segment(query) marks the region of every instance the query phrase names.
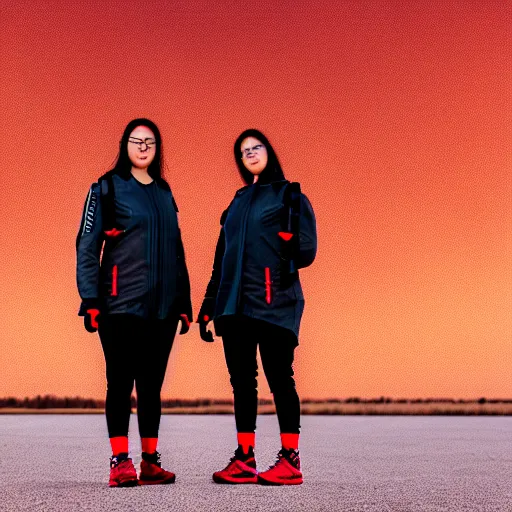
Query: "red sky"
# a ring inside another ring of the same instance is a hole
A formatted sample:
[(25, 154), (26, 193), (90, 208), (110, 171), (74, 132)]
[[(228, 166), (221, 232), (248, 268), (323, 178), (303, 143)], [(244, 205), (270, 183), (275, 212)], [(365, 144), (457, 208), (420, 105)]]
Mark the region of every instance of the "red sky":
[[(220, 216), (240, 184), (232, 157), (232, 143), (243, 128), (259, 127), (274, 144), (288, 179), (300, 181), (317, 214), (319, 245), (317, 261), (300, 275), (307, 301), (295, 367), (299, 394), (305, 397), (390, 396), (510, 397), (512, 362), (512, 181), (511, 177), (512, 107), (512, 5), (501, 1), (263, 1), (253, 4), (233, 1), (129, 2), (6, 1), (0, 21), (2, 171), (0, 181), (0, 395), (30, 396), (40, 393), (102, 397), (105, 389), (104, 364), (98, 336), (86, 333), (77, 314), (79, 302), (75, 281), (75, 239), (88, 186), (112, 164), (123, 128), (133, 117), (150, 117), (162, 130), (167, 166), (166, 176), (177, 199), (191, 279), (194, 309), (197, 314), (211, 269)], [(212, 345), (202, 343), (195, 325), (190, 334), (176, 339), (163, 392), (164, 397), (229, 397), (231, 393), (220, 340)], [(268, 387), (260, 377), (262, 396), (268, 396)]]

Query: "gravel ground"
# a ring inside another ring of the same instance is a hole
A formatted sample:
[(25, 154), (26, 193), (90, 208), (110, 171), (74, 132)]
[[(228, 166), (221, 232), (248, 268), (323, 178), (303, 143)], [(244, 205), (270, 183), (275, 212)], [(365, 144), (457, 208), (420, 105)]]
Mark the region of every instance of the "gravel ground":
[[(104, 417), (97, 415), (0, 415), (0, 511), (161, 511), (281, 511), (444, 512), (453, 511), (512, 512), (512, 417), (302, 416), (301, 456), (305, 481), (302, 486), (268, 487), (253, 485), (226, 486), (213, 484), (210, 474), (226, 465), (235, 447), (234, 416), (162, 416), (160, 450), (164, 466), (178, 474), (174, 485), (108, 489), (109, 448)], [(257, 450), (258, 469), (262, 470), (272, 463), (279, 448), (277, 418), (272, 415), (258, 417)], [(136, 416), (131, 417), (132, 455), (136, 464), (140, 461), (140, 442), (137, 438)]]

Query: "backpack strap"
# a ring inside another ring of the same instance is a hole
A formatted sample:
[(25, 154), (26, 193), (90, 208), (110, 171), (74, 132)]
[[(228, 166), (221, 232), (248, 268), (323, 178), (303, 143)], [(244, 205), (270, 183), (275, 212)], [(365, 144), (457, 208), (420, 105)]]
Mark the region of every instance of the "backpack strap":
[(296, 278), (298, 269), (294, 257), (298, 252), (299, 247), (300, 225), (300, 216), (301, 192), (300, 183), (296, 182), (292, 182), (285, 185), (285, 189), (283, 195), (283, 202), (284, 206), (281, 224), (282, 228), (281, 236), (282, 240), (282, 252), (284, 259), (282, 266), (282, 270), (281, 281), (284, 288), (288, 287)]
[(99, 179), (101, 190), (100, 198), (101, 198), (103, 232), (109, 232), (116, 228), (115, 209), (115, 190), (113, 178), (111, 173), (107, 173)]

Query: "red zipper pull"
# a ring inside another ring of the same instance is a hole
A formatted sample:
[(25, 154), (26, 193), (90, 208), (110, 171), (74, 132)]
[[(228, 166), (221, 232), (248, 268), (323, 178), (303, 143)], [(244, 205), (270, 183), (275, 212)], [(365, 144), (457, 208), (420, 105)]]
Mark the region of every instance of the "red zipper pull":
[(118, 269), (118, 265), (114, 265), (112, 271), (112, 288), (111, 295), (113, 296), (117, 296), (118, 292), (117, 287)]
[(265, 267), (265, 280), (266, 300), (267, 304), (271, 304), (271, 278), (270, 269), (269, 267)]

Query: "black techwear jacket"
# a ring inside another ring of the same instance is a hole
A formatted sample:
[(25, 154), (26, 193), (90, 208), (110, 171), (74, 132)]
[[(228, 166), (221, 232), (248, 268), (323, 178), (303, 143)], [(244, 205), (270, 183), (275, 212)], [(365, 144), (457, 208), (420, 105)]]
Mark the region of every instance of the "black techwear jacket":
[[(222, 226), (217, 246), (212, 275), (206, 294), (199, 320), (208, 312), (208, 301), (215, 302), (213, 316), (216, 333), (222, 335), (223, 325), (230, 315), (241, 314), (266, 321), (293, 331), (297, 337), (304, 306), (304, 299), (297, 269), (309, 266), (315, 259), (317, 247), (316, 222), (312, 207), (306, 196), (300, 192), (299, 203), (298, 233), (294, 235), (283, 226), (283, 218), (287, 219), (285, 192), (290, 183), (283, 180), (264, 184), (257, 183), (239, 189), (221, 219)], [(293, 259), (296, 271), (290, 276), (282, 268), (288, 268), (289, 258)], [(289, 246), (295, 247), (290, 254)], [(292, 238), (298, 234), (298, 240)]]
[[(170, 314), (185, 314), (192, 320), (189, 279), (177, 215), (178, 210), (169, 186), (163, 179), (158, 179), (147, 185), (142, 184), (129, 173), (121, 175), (110, 171), (91, 186), (86, 200), (79, 232), (76, 240), (77, 260), (77, 284), (82, 303), (78, 314), (82, 316), (92, 304), (97, 305), (102, 314), (129, 313), (145, 318), (165, 318)], [(109, 195), (109, 182), (113, 185), (114, 193)], [(111, 202), (105, 201), (106, 196)]]

